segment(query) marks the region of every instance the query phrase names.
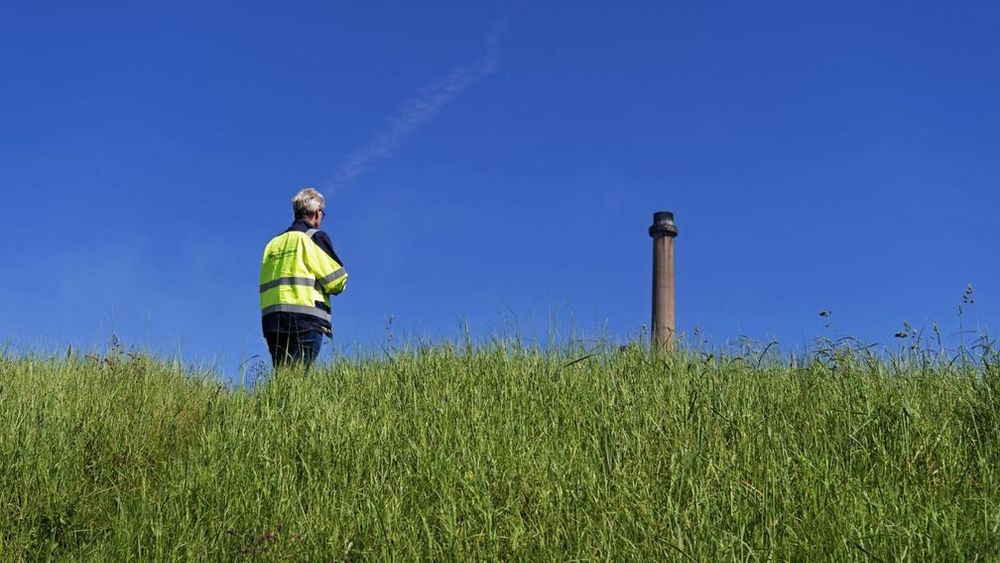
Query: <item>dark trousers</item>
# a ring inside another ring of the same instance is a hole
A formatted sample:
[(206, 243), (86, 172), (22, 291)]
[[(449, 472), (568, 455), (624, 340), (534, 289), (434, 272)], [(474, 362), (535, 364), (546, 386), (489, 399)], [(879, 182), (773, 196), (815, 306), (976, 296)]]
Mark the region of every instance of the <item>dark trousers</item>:
[(322, 344), (324, 333), (317, 330), (299, 332), (268, 332), (264, 334), (266, 338), (274, 369), (296, 363), (304, 364), (307, 368), (314, 363), (319, 354)]

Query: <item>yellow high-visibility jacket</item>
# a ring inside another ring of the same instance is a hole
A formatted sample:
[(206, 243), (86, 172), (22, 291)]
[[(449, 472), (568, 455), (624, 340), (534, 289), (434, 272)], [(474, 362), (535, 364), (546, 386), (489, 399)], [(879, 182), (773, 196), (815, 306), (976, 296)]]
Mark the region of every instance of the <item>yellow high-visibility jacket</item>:
[(263, 332), (300, 332), (308, 330), (320, 330), (329, 334), (331, 330), (331, 313), (329, 296), (340, 294), (346, 286), (347, 274), (339, 258), (334, 251), (327, 235), (300, 220), (295, 222), (287, 231), (271, 239), (264, 250), (260, 278), (260, 303)]

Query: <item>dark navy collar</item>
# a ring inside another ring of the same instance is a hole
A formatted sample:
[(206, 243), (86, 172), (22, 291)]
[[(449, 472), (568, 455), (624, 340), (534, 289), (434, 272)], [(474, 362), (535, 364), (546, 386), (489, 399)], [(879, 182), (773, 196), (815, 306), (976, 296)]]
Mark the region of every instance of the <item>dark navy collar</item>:
[(302, 219), (296, 219), (292, 224), (287, 230), (286, 232), (305, 232), (311, 229), (315, 229), (309, 223)]

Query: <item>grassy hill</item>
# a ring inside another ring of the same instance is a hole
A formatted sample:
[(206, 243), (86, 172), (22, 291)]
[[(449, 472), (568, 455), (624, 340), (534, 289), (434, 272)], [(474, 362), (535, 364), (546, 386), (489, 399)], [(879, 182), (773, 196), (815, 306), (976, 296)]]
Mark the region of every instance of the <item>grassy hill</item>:
[(448, 346), (413, 349), (382, 358), (338, 360), (311, 373), (285, 372), (244, 391), (142, 356), (114, 353), (106, 357), (0, 358), (0, 558), (115, 559), (559, 559), (884, 559), (997, 559), (1000, 555), (1000, 363), (990, 350), (977, 362), (942, 362), (920, 353), (897, 357), (835, 347), (800, 361), (687, 353), (660, 357), (632, 347), (585, 357), (498, 345), (477, 350)]

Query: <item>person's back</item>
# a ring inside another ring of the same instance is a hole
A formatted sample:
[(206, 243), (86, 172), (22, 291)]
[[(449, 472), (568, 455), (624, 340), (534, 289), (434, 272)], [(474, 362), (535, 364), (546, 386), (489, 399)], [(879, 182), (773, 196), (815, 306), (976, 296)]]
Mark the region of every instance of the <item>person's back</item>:
[(260, 300), (263, 333), (275, 368), (295, 361), (310, 365), (317, 357), (321, 348), (323, 335), (332, 335), (330, 295), (339, 295), (346, 286), (347, 274), (327, 235), (319, 229), (325, 214), (325, 201), (322, 195), (311, 187), (299, 192), (292, 201), (296, 220), (286, 231), (270, 240), (264, 251), (260, 277)]

